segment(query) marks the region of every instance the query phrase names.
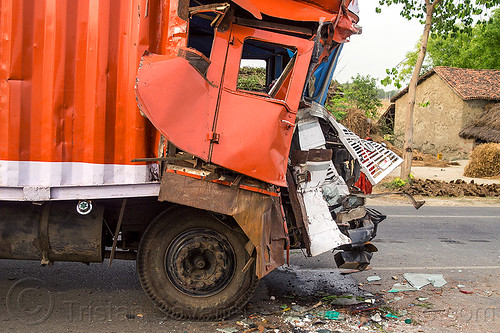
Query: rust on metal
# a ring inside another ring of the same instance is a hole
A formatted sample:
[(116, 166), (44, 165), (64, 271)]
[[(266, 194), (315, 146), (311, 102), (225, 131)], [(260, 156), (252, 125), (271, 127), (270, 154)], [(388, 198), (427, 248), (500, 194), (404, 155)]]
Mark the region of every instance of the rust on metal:
[(109, 261), (108, 266), (111, 266), (116, 250), (117, 243), (119, 234), (121, 227), (126, 206), (127, 200), (126, 198), (122, 200), (122, 202), (118, 219), (117, 223), (113, 237), (113, 242), (111, 252), (109, 257)]
[(190, 177), (181, 174), (167, 172), (163, 175), (160, 189), (159, 200), (185, 205), (227, 215), (233, 217), (252, 243), (256, 250), (256, 264), (257, 276), (261, 278), (275, 268), (281, 266), (284, 262), (283, 252), (286, 236), (283, 229), (283, 218), (279, 204), (279, 200), (275, 197), (239, 188), (235, 189), (229, 186)]
[(73, 202), (61, 202), (57, 204), (57, 209), (50, 209), (48, 204), (40, 205), (35, 205), (31, 203), (21, 203), (1, 202), (0, 207), (0, 259), (42, 260), (45, 264), (56, 261), (102, 262), (103, 254), (102, 236), (104, 207), (96, 204), (94, 208), (88, 215), (80, 215), (76, 210)]

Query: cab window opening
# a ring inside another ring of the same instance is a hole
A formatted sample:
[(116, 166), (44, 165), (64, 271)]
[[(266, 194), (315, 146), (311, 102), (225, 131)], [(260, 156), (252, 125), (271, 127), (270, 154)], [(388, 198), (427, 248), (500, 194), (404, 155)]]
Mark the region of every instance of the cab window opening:
[(238, 77), (237, 89), (251, 92), (264, 93), (274, 98), (284, 99), (290, 83), (290, 78), (297, 53), (295, 48), (253, 39), (246, 39), (244, 42)]

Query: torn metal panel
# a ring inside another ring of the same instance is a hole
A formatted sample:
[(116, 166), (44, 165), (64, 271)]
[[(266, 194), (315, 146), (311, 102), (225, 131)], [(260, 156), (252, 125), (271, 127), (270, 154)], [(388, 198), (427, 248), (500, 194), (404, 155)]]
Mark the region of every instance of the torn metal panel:
[(334, 40), (339, 43), (346, 42), (351, 35), (361, 33), (356, 25), (358, 21), (358, 16), (345, 8), (350, 5), (351, 0), (341, 1), (343, 0), (328, 0), (300, 1), (278, 0), (269, 1), (255, 0), (234, 0), (235, 3), (253, 15), (257, 19), (262, 20), (262, 14), (287, 20), (300, 21), (318, 22), (322, 21), (331, 22), (336, 25)]
[(345, 251), (339, 252), (334, 255), (334, 258), (338, 268), (347, 269), (353, 269), (364, 270), (369, 264), (373, 253), (367, 251), (362, 248), (357, 248), (350, 251)]
[(338, 223), (347, 222), (358, 219), (362, 218), (366, 215), (367, 211), (365, 207), (361, 206), (347, 211), (339, 212), (337, 215), (337, 221)]
[(307, 217), (305, 207), (303, 203), (303, 199), (299, 199), (299, 193), (297, 193), (297, 189), (293, 177), (292, 173), (289, 169), (287, 173), (287, 178), (288, 190), (290, 201), (296, 224), (301, 233), (303, 237), (303, 241), (306, 249), (309, 256), (311, 255), (310, 250), (310, 241), (305, 224), (308, 220)]
[[(303, 151), (292, 153), (292, 164), (297, 183), (298, 198), (302, 201), (305, 211), (306, 218), (304, 222), (310, 244), (309, 249), (312, 257), (342, 245), (349, 244), (351, 240), (340, 231), (330, 212), (328, 200), (337, 203), (343, 195), (349, 193), (344, 181), (337, 173), (331, 159), (331, 150), (325, 149), (325, 138), (317, 118), (313, 117), (307, 117), (300, 120), (297, 126), (300, 147)], [(319, 153), (329, 151), (327, 160), (325, 154)], [(314, 157), (324, 155), (322, 160)]]
[(282, 215), (278, 198), (273, 196), (220, 184), (174, 173), (167, 173), (163, 175), (160, 189), (159, 200), (175, 203), (231, 216), (233, 217), (256, 248), (256, 274), (260, 279), (275, 268), (284, 264), (284, 247), (286, 237), (283, 226), (284, 217)]
[(207, 161), (210, 143), (208, 135), (211, 130), (211, 124), (215, 113), (209, 109), (209, 101), (211, 93), (214, 89), (198, 71), (185, 58), (151, 54), (143, 56), (142, 65), (138, 73), (136, 88), (139, 108), (165, 137), (177, 147), (201, 158)]
[(313, 189), (303, 193), (302, 196), (308, 220), (306, 226), (310, 240), (311, 255), (315, 256), (335, 248), (342, 245), (349, 244), (350, 240), (347, 236), (341, 233), (332, 217), (327, 204), (324, 199), (321, 188), (317, 187)]

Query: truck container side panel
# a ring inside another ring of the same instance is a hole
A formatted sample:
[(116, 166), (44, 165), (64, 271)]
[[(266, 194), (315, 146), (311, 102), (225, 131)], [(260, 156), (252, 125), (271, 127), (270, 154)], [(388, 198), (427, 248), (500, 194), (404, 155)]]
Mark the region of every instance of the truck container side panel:
[(141, 183), (151, 181), (156, 165), (130, 162), (135, 158), (156, 156), (157, 130), (137, 111), (134, 87), (140, 58), (147, 49), (160, 53), (168, 53), (185, 43), (187, 24), (177, 16), (177, 0), (141, 0), (122, 1), (117, 0), (2, 0), (0, 11), (1, 50), (0, 55), (0, 186), (34, 186), (85, 185)]

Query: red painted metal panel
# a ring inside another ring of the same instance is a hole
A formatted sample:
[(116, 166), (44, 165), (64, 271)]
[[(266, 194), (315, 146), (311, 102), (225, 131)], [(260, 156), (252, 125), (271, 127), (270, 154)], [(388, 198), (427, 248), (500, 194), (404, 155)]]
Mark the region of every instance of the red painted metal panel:
[(210, 64), (205, 78), (197, 71), (183, 58), (179, 58), (170, 54), (166, 55), (160, 55), (150, 54), (145, 56), (138, 72), (137, 91), (137, 98), (141, 109), (164, 136), (177, 147), (205, 160), (209, 160), (210, 139), (219, 97), (220, 84), (226, 63), (226, 57), (230, 31), (222, 32), (216, 30)]
[(138, 73), (137, 88), (137, 95), (140, 108), (169, 141), (179, 148), (208, 161), (210, 143), (209, 138), (214, 117), (214, 108), (209, 108), (210, 94), (217, 96), (219, 89), (212, 85), (193, 68), (186, 59), (177, 57), (150, 54), (144, 58)]
[(294, 128), (281, 121), (285, 120), (293, 124), (296, 115), (289, 111), (285, 103), (273, 102), (261, 97), (232, 91), (224, 91), (221, 97), (220, 110), (217, 125), (217, 131), (220, 135), (219, 143), (214, 144), (211, 162), (258, 179), (281, 186), (286, 186), (286, 170), (289, 148)]
[(181, 20), (176, 14), (177, 1), (143, 0), (1, 0), (0, 19), (1, 51), (0, 62), (0, 160), (19, 161), (72, 162), (115, 164), (130, 164), (133, 158), (155, 156), (157, 132), (147, 119), (140, 115), (137, 108), (134, 88), (138, 63), (146, 48), (159, 53), (171, 53), (186, 41), (186, 22)]
[[(216, 131), (220, 136), (219, 142), (213, 144), (211, 158), (212, 162), (243, 174), (280, 186), (286, 186), (286, 171), (289, 150), (293, 132), (293, 127), (312, 52), (313, 42), (307, 40), (272, 32), (234, 25), (232, 29), (231, 39), (233, 43), (229, 46), (223, 83), (224, 90), (221, 96), (216, 123)], [(275, 98), (261, 96), (236, 90), (239, 68), (244, 42), (248, 38), (256, 39), (297, 49), (297, 58), (293, 70), (283, 86), (288, 83), (288, 91), (279, 91), (278, 97), (283, 97), (282, 101)]]
[[(340, 43), (346, 42), (353, 33), (358, 33), (358, 29), (353, 24), (358, 21), (357, 15), (350, 13), (347, 9), (352, 0), (305, 0), (301, 1), (277, 0), (270, 1), (264, 0), (234, 0), (234, 2), (252, 14), (255, 18), (261, 19), (263, 14), (288, 20), (317, 22), (322, 21), (338, 22), (337, 26), (340, 28), (335, 31), (334, 40)], [(340, 13), (340, 18), (337, 17)]]

